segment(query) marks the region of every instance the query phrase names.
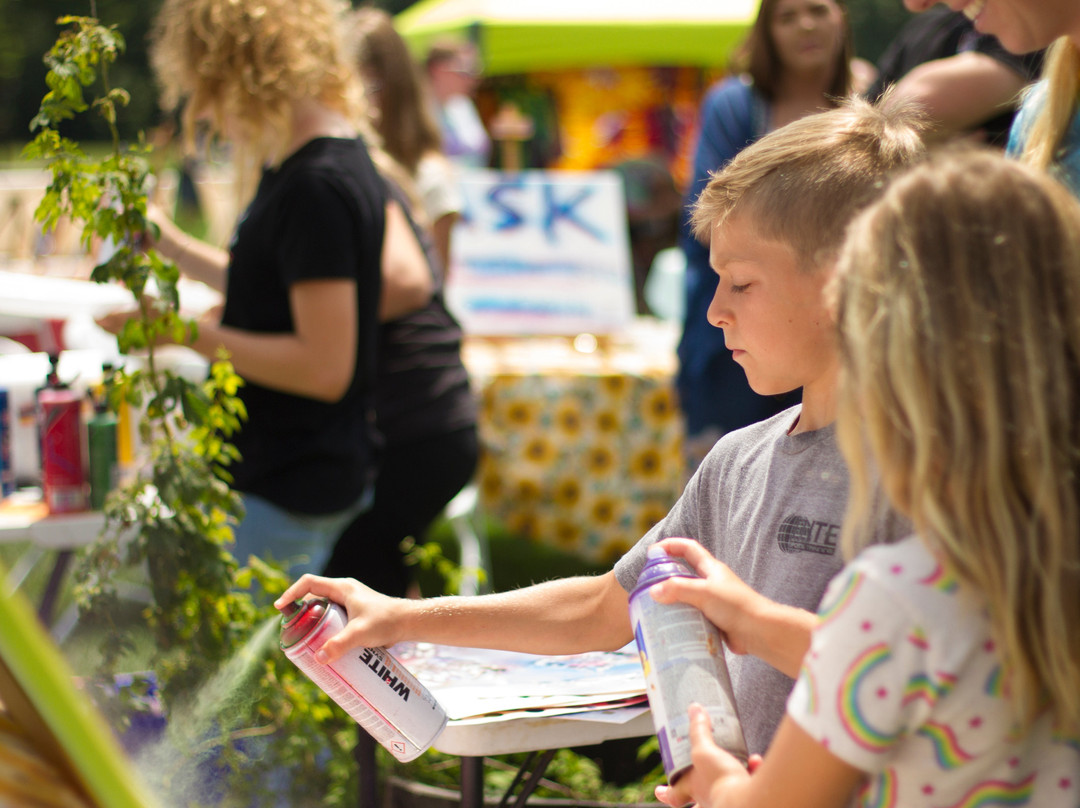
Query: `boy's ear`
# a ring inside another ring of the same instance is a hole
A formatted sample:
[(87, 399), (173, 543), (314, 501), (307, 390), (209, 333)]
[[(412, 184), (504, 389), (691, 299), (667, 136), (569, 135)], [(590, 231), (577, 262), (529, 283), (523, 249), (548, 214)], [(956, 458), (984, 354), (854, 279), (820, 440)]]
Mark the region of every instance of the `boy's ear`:
[(830, 319), (835, 325), (838, 321), (839, 291), (839, 276), (836, 270), (836, 265), (834, 261), (833, 265), (825, 270), (828, 274), (828, 278), (823, 285), (822, 290), (824, 304)]

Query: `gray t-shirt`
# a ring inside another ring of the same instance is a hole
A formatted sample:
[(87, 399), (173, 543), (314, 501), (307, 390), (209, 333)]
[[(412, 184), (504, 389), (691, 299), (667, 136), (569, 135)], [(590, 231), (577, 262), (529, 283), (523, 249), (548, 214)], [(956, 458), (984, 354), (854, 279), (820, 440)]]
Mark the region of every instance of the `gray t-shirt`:
[[(615, 566), (616, 578), (630, 592), (644, 563), (647, 547), (666, 537), (694, 538), (756, 591), (783, 604), (815, 611), (828, 582), (844, 565), (838, 544), (848, 493), (848, 472), (836, 442), (834, 424), (816, 431), (788, 435), (801, 409), (796, 406), (766, 420), (725, 435), (708, 454), (669, 514), (638, 542)], [(764, 753), (785, 711), (785, 703), (794, 681), (756, 657), (727, 654), (737, 706), (750, 753)], [(899, 518), (889, 517), (876, 541), (895, 541), (911, 531)]]

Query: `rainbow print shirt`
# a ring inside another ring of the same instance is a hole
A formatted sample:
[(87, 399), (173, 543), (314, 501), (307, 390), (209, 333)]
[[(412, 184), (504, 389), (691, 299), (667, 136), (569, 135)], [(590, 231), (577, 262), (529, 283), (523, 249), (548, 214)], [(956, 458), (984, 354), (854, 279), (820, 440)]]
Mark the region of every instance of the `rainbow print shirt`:
[(1026, 737), (1019, 737), (1005, 702), (1000, 659), (990, 635), (989, 624), (979, 600), (940, 565), (917, 537), (897, 543), (873, 547), (863, 552), (832, 581), (819, 610), (821, 620), (788, 703), (788, 713), (804, 730), (844, 761), (869, 773), (856, 804), (865, 808), (1003, 808), (1017, 806), (1076, 808), (1080, 805), (1080, 742), (1052, 725), (1047, 714)]

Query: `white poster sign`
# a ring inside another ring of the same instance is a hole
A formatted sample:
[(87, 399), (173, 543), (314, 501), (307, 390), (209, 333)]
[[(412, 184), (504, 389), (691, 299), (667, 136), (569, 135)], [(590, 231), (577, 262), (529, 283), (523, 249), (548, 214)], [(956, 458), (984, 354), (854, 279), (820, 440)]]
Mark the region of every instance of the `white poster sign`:
[(487, 170), (462, 171), (460, 182), (465, 201), (463, 215), (453, 232), (447, 301), (467, 333), (489, 335), (612, 333), (631, 323), (634, 313), (632, 269), (622, 180), (615, 172), (580, 172), (528, 171), (505, 173)]

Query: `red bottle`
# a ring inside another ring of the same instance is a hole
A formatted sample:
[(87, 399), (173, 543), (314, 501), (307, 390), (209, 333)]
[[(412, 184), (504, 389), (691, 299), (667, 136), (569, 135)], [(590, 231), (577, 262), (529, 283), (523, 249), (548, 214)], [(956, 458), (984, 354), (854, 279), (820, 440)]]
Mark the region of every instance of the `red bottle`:
[(41, 453), (43, 498), (51, 514), (85, 511), (88, 507), (86, 473), (84, 457), (81, 413), (82, 401), (71, 389), (48, 387), (38, 392), (38, 404), (41, 423)]

